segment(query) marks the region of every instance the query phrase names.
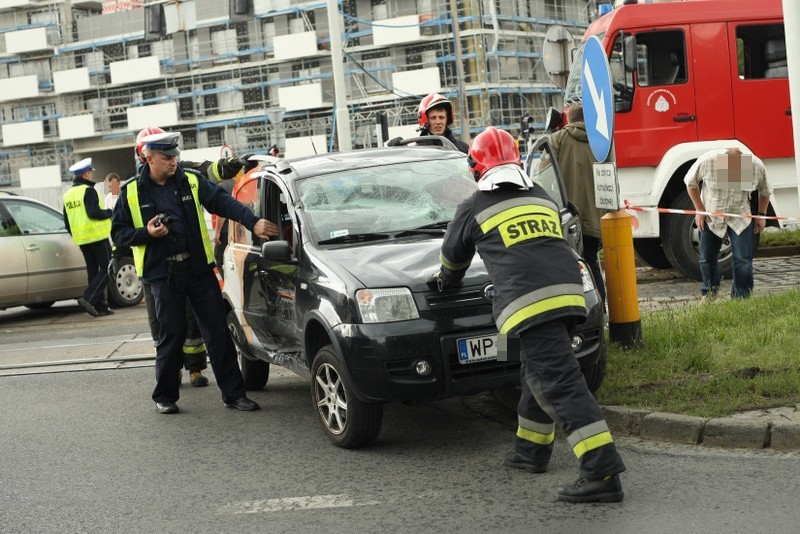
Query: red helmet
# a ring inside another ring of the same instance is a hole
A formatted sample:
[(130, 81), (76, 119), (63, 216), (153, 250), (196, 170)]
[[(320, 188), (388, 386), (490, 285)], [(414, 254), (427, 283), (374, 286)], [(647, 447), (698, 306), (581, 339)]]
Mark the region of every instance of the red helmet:
[(522, 167), (520, 152), (512, 135), (505, 131), (493, 127), (489, 127), (473, 139), (469, 150), (468, 163), (477, 182), (489, 170), (495, 167), (506, 164), (515, 164)]
[(449, 125), (453, 123), (453, 112), (452, 105), (448, 99), (442, 95), (437, 93), (430, 93), (421, 100), (418, 110), (419, 115), (418, 120), (418, 124), (423, 128), (427, 128), (429, 120), (428, 121), (427, 112), (432, 109), (439, 107), (445, 109), (447, 116), (447, 124)]
[(140, 162), (145, 163), (145, 159), (142, 152), (145, 145), (145, 143), (141, 141), (144, 137), (155, 134), (164, 133), (166, 132), (162, 129), (155, 126), (150, 126), (143, 129), (137, 134), (135, 152), (137, 157), (139, 158)]

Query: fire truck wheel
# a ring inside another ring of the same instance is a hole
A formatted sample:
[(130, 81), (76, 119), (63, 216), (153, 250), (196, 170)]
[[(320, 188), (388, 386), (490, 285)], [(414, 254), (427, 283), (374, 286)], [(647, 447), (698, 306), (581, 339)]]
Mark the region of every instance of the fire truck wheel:
[[(700, 281), (702, 280), (699, 264), (699, 255), (700, 233), (695, 224), (693, 216), (673, 214), (668, 216), (662, 228), (662, 243), (667, 258), (675, 269), (688, 278)], [(725, 238), (721, 247), (718, 261), (722, 278), (731, 279), (732, 263), (732, 255), (729, 240)], [(671, 204), (669, 208), (685, 210), (693, 210), (693, 205), (688, 195), (684, 190)]]
[(634, 248), (637, 255), (646, 263), (654, 269), (667, 269), (673, 267), (666, 255), (662, 246), (661, 239), (657, 238), (642, 238), (634, 240)]

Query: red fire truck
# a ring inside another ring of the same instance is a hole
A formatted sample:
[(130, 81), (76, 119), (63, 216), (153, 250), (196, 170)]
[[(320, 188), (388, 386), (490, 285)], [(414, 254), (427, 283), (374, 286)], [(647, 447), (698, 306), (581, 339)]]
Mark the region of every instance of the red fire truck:
[[(712, 149), (736, 146), (763, 159), (775, 191), (769, 213), (796, 217), (800, 214), (795, 173), (790, 101), (781, 0), (698, 0), (649, 2), (628, 0), (590, 24), (575, 55), (565, 91), (565, 104), (580, 100), (583, 46), (590, 35), (600, 37), (609, 58), (614, 93), (615, 121), (614, 141), (621, 197), (636, 206), (693, 209), (682, 178), (698, 156)], [(638, 212), (640, 224), (634, 235), (636, 252), (654, 267), (672, 266), (687, 275), (699, 279), (698, 252), (699, 238), (692, 216)], [(725, 260), (729, 271), (730, 257)]]

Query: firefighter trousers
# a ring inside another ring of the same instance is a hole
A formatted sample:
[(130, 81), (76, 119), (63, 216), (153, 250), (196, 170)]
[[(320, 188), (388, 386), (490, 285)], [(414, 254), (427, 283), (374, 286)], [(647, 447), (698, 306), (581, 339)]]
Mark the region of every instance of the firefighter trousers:
[(588, 480), (598, 480), (625, 471), (625, 466), (615, 447), (612, 437), (598, 404), (589, 390), (571, 345), (571, 337), (567, 323), (561, 318), (530, 327), (520, 333), (521, 360), (521, 385), (522, 393), (518, 407), (518, 428), (514, 452), (543, 469), (548, 466), (555, 436), (555, 420), (562, 425), (569, 445), (580, 462), (580, 472), (582, 477)]

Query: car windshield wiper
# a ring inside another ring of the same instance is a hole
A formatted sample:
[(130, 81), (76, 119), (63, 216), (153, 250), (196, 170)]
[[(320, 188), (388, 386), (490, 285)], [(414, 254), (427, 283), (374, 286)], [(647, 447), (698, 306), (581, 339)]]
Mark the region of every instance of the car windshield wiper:
[(381, 233), (359, 233), (357, 234), (347, 234), (318, 241), (319, 245), (329, 244), (348, 243), (361, 242), (386, 239), (393, 237), (393, 234)]
[(394, 237), (403, 237), (409, 235), (423, 234), (428, 235), (442, 235), (442, 231), (446, 229), (450, 221), (438, 221), (440, 222), (433, 223), (415, 228), (401, 231), (394, 234)]

